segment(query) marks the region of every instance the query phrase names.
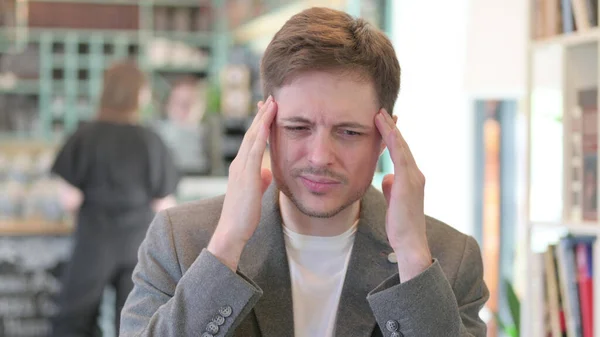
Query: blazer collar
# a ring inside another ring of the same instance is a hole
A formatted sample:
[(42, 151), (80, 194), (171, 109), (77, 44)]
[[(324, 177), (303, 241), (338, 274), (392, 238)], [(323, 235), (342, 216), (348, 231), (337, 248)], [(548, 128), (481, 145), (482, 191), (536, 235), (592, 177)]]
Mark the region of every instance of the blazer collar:
[[(381, 193), (371, 186), (361, 200), (360, 217), (337, 313), (336, 326), (336, 335), (370, 336), (377, 324), (366, 299), (368, 293), (387, 278), (397, 273), (397, 265), (388, 262), (387, 257), (392, 251), (388, 243), (385, 228), (386, 202)], [(239, 269), (254, 281), (263, 290), (263, 294), (254, 309), (263, 337), (290, 337), (294, 335), (292, 292), (288, 262), (282, 228), (282, 221), (278, 201), (279, 191), (273, 182), (262, 198), (261, 220), (253, 236), (246, 246), (240, 260)]]

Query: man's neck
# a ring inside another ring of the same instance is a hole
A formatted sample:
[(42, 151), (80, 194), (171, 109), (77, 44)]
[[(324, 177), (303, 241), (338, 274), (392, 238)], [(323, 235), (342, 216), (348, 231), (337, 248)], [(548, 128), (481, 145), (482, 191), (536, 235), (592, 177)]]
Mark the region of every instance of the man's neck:
[(359, 217), (360, 205), (360, 199), (334, 216), (329, 218), (321, 218), (311, 217), (301, 212), (290, 199), (281, 192), (279, 192), (279, 202), (282, 219), (286, 227), (295, 232), (303, 235), (318, 236), (334, 236), (342, 234), (351, 227)]

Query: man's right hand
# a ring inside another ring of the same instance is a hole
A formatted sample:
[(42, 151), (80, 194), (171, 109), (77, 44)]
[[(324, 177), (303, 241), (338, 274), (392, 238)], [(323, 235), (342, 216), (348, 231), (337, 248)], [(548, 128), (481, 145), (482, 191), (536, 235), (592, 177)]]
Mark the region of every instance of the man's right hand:
[(238, 153), (229, 168), (228, 184), (220, 220), (207, 248), (218, 259), (234, 271), (236, 271), (242, 251), (256, 229), (260, 220), (262, 196), (272, 181), (272, 174), (267, 168), (261, 168), (263, 155), (265, 151), (272, 123), (276, 115), (277, 104), (270, 95), (266, 102), (258, 104), (259, 108), (258, 112), (244, 137)]

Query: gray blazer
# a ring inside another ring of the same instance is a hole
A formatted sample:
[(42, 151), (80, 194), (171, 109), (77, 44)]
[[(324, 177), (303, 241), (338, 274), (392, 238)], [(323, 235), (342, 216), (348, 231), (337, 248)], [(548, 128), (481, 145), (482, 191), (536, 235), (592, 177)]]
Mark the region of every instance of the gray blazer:
[[(192, 336), (285, 337), (294, 335), (291, 284), (281, 225), (282, 221), (277, 200), (278, 192), (273, 183), (263, 197), (261, 220), (255, 233), (243, 251), (237, 273), (233, 272), (205, 249), (218, 222), (224, 198), (220, 197), (184, 204), (159, 213), (151, 225), (138, 253), (138, 262), (133, 275), (134, 286), (121, 313), (120, 336)], [(478, 314), (490, 295), (483, 279), (483, 267), (479, 247), (475, 240), (432, 218), (427, 217), (427, 234), (434, 262), (425, 272), (400, 285), (397, 264), (388, 262), (388, 254), (392, 252), (385, 231), (386, 201), (380, 192), (372, 187), (362, 199), (360, 219), (337, 313), (336, 336), (390, 336), (397, 337), (428, 336), (486, 336), (486, 326)]]

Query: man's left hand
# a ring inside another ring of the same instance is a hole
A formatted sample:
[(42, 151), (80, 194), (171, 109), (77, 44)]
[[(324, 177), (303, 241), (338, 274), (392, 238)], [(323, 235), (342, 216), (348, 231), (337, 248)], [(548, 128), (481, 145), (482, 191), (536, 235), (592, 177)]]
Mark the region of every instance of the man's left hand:
[(382, 184), (382, 189), (388, 204), (388, 208), (386, 216), (386, 230), (389, 242), (397, 257), (400, 278), (401, 282), (405, 282), (420, 274), (432, 264), (432, 257), (429, 248), (426, 235), (426, 222), (424, 212), (424, 195), (425, 177), (419, 169), (407, 144), (396, 125), (395, 119), (384, 109), (380, 109), (375, 118), (375, 123), (390, 153), (394, 166), (394, 173), (384, 176)]

